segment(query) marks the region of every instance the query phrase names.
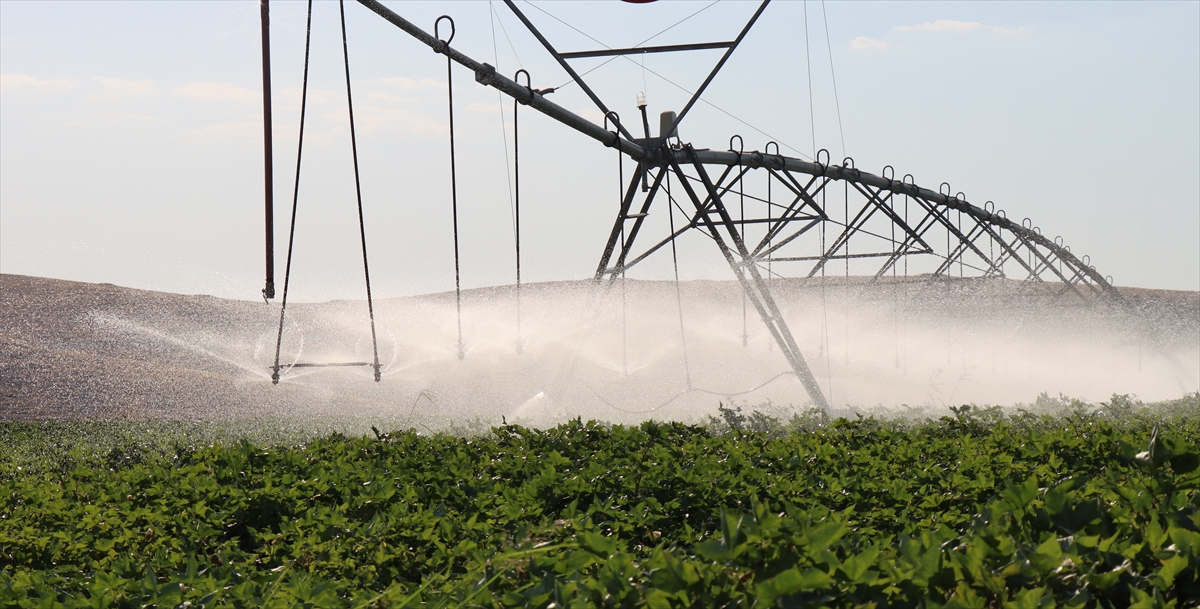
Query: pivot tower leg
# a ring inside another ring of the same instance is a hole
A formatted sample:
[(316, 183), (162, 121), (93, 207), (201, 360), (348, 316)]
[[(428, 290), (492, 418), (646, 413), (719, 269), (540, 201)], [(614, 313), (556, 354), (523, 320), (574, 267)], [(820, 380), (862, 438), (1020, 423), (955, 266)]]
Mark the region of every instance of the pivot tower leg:
[[(828, 411), (829, 404), (804, 358), (773, 298), (766, 282), (761, 275), (754, 258), (747, 249), (740, 235), (739, 228), (721, 200), (720, 195), (701, 163), (695, 158), (694, 151), (689, 144), (686, 149), (699, 176), (708, 193), (708, 201), (714, 209), (708, 209), (706, 203), (698, 197), (679, 164), (672, 160), (671, 165), (685, 191), (696, 208), (698, 216), (704, 224), (741, 284), (750, 302), (758, 312), (815, 406)], [(724, 226), (736, 250), (730, 248), (721, 235), (712, 217), (711, 211), (717, 211), (720, 224)]]

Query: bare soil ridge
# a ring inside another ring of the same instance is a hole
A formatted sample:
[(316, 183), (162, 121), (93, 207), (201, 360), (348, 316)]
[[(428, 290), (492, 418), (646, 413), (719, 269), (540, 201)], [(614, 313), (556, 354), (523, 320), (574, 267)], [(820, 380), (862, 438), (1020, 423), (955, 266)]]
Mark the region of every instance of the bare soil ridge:
[[(591, 281), (528, 285), (524, 293), (528, 330), (525, 359), (509, 357), (515, 341), (489, 337), (516, 334), (508, 324), (512, 287), (483, 288), (464, 292), (475, 349), (464, 365), (452, 358), (453, 345), (443, 345), (451, 293), (381, 301), (380, 306), (389, 337), (382, 354), (393, 373), (391, 388), (382, 389), (358, 376), (304, 377), (273, 387), (268, 379), (279, 305), (148, 291), (3, 273), (0, 284), (0, 419), (125, 418), (221, 418), (309, 411), (345, 412), (356, 408), (374, 412), (407, 413), (415, 397), (437, 385), (443, 407), (467, 417), (464, 404), (473, 400), (492, 406), (491, 414), (511, 414), (525, 402), (559, 387), (557, 413), (565, 415), (574, 394), (562, 388), (564, 375), (583, 377), (586, 387), (578, 394), (609, 392), (604, 403), (657, 392), (648, 385), (618, 387), (613, 361), (621, 359), (606, 312), (594, 342), (569, 337), (586, 322), (546, 322), (564, 309), (566, 300), (585, 302)], [(782, 281), (775, 286), (781, 305), (802, 336), (804, 321), (813, 319), (818, 301), (825, 316), (837, 298), (886, 311), (896, 309), (901, 289), (906, 309), (968, 325), (999, 315), (1016, 316), (1007, 322), (1038, 331), (1029, 316), (1054, 307), (1054, 327), (1078, 321), (1091, 329), (1122, 327), (1138, 336), (1127, 339), (1183, 350), (1184, 384), (1192, 382), (1186, 370), (1200, 337), (1200, 292), (1119, 288), (1132, 307), (1126, 311), (1052, 304), (1021, 282), (1002, 280), (913, 281), (883, 285), (844, 280)], [(685, 305), (692, 361), (682, 365), (670, 341), (679, 336), (673, 284), (666, 282), (630, 282), (630, 294), (658, 316), (648, 320), (638, 352), (663, 351), (658, 360), (644, 356), (645, 375), (673, 379), (689, 364), (692, 377), (704, 377), (704, 353), (721, 369), (741, 360), (741, 298), (735, 282), (685, 282)], [(285, 359), (363, 357), (360, 323), (359, 301), (336, 302), (294, 305), (296, 327), (289, 326)], [(772, 359), (752, 308), (748, 328), (764, 352), (747, 365), (747, 378), (786, 368)], [(316, 345), (348, 344), (344, 353), (318, 354)], [(823, 338), (818, 328), (811, 357), (818, 358)], [(513, 386), (512, 392), (492, 395), (491, 386)], [(538, 333), (539, 320), (555, 329)], [(727, 379), (711, 372), (713, 386)], [(563, 369), (565, 360), (584, 362)]]

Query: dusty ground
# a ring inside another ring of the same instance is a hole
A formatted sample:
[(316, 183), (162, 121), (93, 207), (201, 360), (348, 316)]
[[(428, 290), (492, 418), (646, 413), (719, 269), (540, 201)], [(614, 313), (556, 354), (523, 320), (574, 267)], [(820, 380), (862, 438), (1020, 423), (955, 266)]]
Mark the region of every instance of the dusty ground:
[[(330, 413), (413, 421), (413, 417), (454, 422), (513, 420), (548, 422), (576, 416), (614, 421), (651, 417), (689, 419), (714, 411), (718, 401), (800, 407), (807, 398), (750, 308), (744, 345), (740, 288), (732, 282), (685, 282), (682, 286), (683, 332), (673, 283), (630, 282), (623, 315), (619, 288), (600, 293), (587, 282), (532, 285), (523, 293), (521, 334), (517, 334), (515, 293), (509, 287), (468, 291), (464, 301), (465, 360), (459, 362), (452, 293), (376, 302), (384, 380), (376, 385), (367, 369), (289, 369), (278, 387), (269, 382), (279, 305), (154, 292), (17, 275), (0, 275), (0, 419), (111, 418), (237, 418), (263, 414)], [(969, 402), (1007, 405), (1033, 401), (1041, 391), (1099, 401), (1116, 391), (1155, 400), (1178, 397), (1200, 386), (1200, 293), (1123, 289), (1129, 308), (1055, 301), (1017, 281), (967, 279), (875, 284), (855, 280), (781, 281), (775, 287), (780, 305), (817, 377), (839, 407), (929, 409)], [(370, 361), (370, 339), (363, 301), (289, 305), (281, 363)]]

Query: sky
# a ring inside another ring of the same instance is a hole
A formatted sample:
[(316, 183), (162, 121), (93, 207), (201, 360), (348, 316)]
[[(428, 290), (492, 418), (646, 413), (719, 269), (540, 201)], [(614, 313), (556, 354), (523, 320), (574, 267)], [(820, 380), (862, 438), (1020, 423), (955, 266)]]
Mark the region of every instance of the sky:
[[(977, 204), (991, 200), (1011, 218), (1029, 217), (1047, 235), (1057, 235), (1120, 286), (1200, 291), (1200, 2), (777, 2), (772, 3), (680, 128), (682, 139), (703, 148), (726, 149), (731, 135), (741, 134), (750, 150), (778, 141), (786, 154), (810, 158), (821, 147), (876, 174), (887, 164), (932, 190), (945, 181)], [(184, 293), (256, 300), (263, 284), (261, 59), (258, 2), (250, 0), (215, 2), (0, 2), (0, 271)], [(374, 293), (386, 297), (443, 291), (454, 287), (445, 59), (353, 1), (345, 9), (364, 211)], [(363, 296), (362, 269), (337, 2), (314, 4), (307, 126), (298, 194), (292, 298), (312, 301)], [(524, 282), (591, 277), (616, 210), (618, 166), (615, 152), (527, 108), (521, 112), (522, 278)], [(456, 65), (453, 75), (462, 278), (464, 289), (513, 282), (512, 103)], [(647, 45), (732, 39), (758, 5), (750, 1), (522, 2), (518, 5), (560, 51), (636, 45), (677, 23)], [(456, 20), (455, 48), (508, 74), (527, 68), (536, 87), (566, 85), (550, 99), (598, 123), (600, 114), (501, 2), (384, 2), (427, 31), (441, 13)], [(296, 169), (306, 3), (271, 3), (276, 211), (277, 274), (282, 279)], [(720, 55), (718, 50), (630, 59), (576, 61), (589, 84), (623, 117), (636, 117), (636, 93), (645, 92), (652, 114), (680, 108)], [(684, 249), (683, 278), (729, 279), (729, 268), (695, 242)], [(665, 279), (669, 266), (646, 265), (645, 277)]]

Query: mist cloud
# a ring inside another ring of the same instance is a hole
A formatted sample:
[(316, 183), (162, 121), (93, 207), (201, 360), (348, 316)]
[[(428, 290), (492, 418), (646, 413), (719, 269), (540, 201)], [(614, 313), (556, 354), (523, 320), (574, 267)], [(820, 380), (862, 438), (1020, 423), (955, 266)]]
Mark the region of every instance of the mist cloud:
[(11, 90), (31, 89), (39, 91), (62, 92), (72, 90), (76, 81), (68, 79), (41, 79), (34, 76), (22, 74), (0, 74), (0, 89)]

